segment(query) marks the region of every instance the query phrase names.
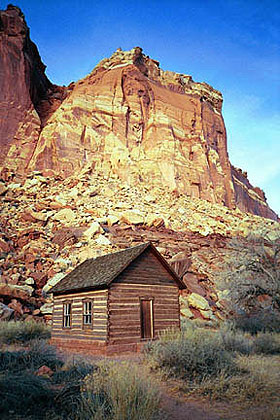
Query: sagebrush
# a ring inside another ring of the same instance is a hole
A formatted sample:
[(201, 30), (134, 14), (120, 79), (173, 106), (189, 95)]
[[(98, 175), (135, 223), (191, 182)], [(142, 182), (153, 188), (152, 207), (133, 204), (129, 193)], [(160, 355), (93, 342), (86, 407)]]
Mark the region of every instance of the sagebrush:
[(32, 340), (37, 339), (49, 339), (51, 336), (51, 332), (50, 327), (42, 322), (36, 322), (32, 320), (30, 321), (4, 321), (0, 322), (0, 345), (7, 344), (26, 343)]

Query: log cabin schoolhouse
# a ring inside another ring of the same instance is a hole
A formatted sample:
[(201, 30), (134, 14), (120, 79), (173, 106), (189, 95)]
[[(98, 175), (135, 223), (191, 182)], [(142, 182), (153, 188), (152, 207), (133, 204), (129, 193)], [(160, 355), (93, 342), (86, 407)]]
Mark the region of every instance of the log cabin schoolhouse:
[(162, 256), (151, 243), (146, 243), (117, 252), (84, 261), (52, 288), (54, 301), (51, 343), (64, 350), (89, 354), (100, 354), (104, 355), (129, 351), (139, 351), (145, 342), (157, 338), (160, 332), (167, 328), (180, 328), (179, 289), (185, 288), (184, 284)]

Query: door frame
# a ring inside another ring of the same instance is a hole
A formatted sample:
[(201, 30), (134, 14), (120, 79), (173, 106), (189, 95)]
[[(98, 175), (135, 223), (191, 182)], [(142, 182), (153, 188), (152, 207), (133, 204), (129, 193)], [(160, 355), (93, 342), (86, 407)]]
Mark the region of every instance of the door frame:
[[(154, 297), (148, 296), (141, 296), (140, 295), (139, 300), (140, 322), (140, 339), (144, 341), (151, 340), (152, 340), (155, 338), (154, 327)], [(142, 337), (143, 330), (142, 329), (142, 301), (149, 301), (150, 303), (150, 308), (151, 326), (151, 337)]]

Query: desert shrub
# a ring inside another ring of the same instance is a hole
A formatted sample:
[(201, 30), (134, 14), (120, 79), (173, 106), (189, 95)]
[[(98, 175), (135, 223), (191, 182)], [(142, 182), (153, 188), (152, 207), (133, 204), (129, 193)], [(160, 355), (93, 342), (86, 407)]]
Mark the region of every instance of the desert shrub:
[(251, 402), (260, 403), (267, 400), (268, 394), (266, 384), (262, 379), (245, 373), (237, 375), (229, 375), (222, 372), (214, 378), (206, 378), (193, 389), (193, 392), (208, 396), (213, 400), (226, 400), (230, 401), (233, 400), (237, 403)]
[(235, 318), (233, 321), (236, 328), (245, 332), (248, 332), (254, 335), (260, 332), (275, 332), (280, 333), (280, 314), (274, 311), (265, 311), (254, 314), (248, 315), (241, 315)]
[(83, 411), (81, 389), (85, 377), (94, 371), (96, 367), (90, 364), (88, 364), (82, 361), (73, 361), (64, 363), (61, 369), (57, 370), (53, 375), (52, 380), (55, 384), (59, 384), (60, 386), (55, 398), (55, 403), (56, 411), (60, 413), (64, 413), (65, 418), (76, 419), (81, 415)]
[(206, 376), (214, 376), (218, 374), (222, 371), (229, 372), (235, 371), (236, 367), (234, 361), (234, 357), (227, 351), (224, 348), (216, 333), (200, 329), (196, 329), (190, 328), (183, 332), (180, 337), (173, 340), (168, 340), (163, 336), (159, 341), (150, 343), (146, 347), (144, 351), (148, 362), (151, 368), (157, 370), (163, 370), (169, 376), (173, 376), (179, 378), (193, 380), (201, 380)]
[(55, 372), (53, 376), (53, 381), (58, 384), (62, 384), (68, 382), (73, 382), (78, 381), (82, 379), (96, 369), (97, 368), (93, 365), (80, 360), (78, 361), (72, 360), (65, 363), (64, 363), (62, 367)]
[(217, 334), (222, 346), (226, 350), (230, 352), (237, 352), (243, 354), (250, 354), (252, 351), (253, 342), (252, 338), (250, 334), (239, 331), (226, 326), (219, 330), (218, 334)]
[[(49, 380), (39, 377), (27, 372), (16, 374), (7, 372), (0, 374), (0, 388), (1, 392), (0, 405), (0, 410), (2, 418), (31, 418), (38, 419), (45, 418), (45, 411), (51, 409), (55, 395), (49, 384)], [(22, 417), (11, 417), (17, 415)]]
[[(0, 391), (1, 397), (0, 406), (1, 418), (11, 418), (20, 419), (25, 418), (37, 420), (40, 419), (54, 420), (63, 419), (77, 419), (77, 412), (81, 412), (81, 387), (84, 377), (94, 370), (94, 366), (80, 362), (63, 363), (56, 355), (54, 348), (48, 345), (40, 339), (32, 342), (29, 348), (24, 348), (14, 351), (10, 350), (0, 351)], [(43, 365), (50, 367), (54, 372), (53, 376), (49, 377), (40, 377), (36, 376), (36, 370)]]
[(253, 348), (253, 352), (257, 354), (265, 354), (269, 355), (278, 354), (280, 353), (280, 334), (278, 334), (266, 332), (267, 333), (258, 333), (256, 337), (254, 339)]
[(84, 419), (89, 418), (99, 420), (107, 419), (110, 420), (143, 420), (156, 418), (159, 411), (159, 391), (152, 381), (136, 366), (126, 362), (120, 363), (104, 361), (98, 364), (98, 369), (85, 378), (83, 389), (83, 401), (81, 413), (79, 418)]
[(0, 324), (0, 344), (25, 343), (35, 339), (48, 339), (51, 335), (50, 329), (46, 324), (33, 321), (9, 321), (11, 322), (2, 321)]
[(21, 372), (27, 370), (31, 372), (35, 371), (41, 366), (45, 365), (54, 370), (61, 366), (62, 366), (63, 362), (59, 359), (57, 357), (55, 349), (51, 346), (47, 345), (45, 341), (41, 340), (35, 340), (31, 345), (29, 349), (21, 349), (14, 351), (0, 351), (0, 371)]

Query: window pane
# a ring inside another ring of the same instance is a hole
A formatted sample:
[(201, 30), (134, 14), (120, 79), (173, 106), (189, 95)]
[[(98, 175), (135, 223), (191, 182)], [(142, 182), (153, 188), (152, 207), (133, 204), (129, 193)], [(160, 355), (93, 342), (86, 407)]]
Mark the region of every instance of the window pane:
[(71, 327), (71, 303), (65, 303), (63, 306), (63, 326), (66, 327)]
[(86, 325), (91, 325), (92, 323), (92, 310), (93, 306), (92, 301), (86, 301), (84, 302), (83, 303), (83, 324)]

